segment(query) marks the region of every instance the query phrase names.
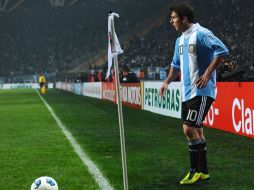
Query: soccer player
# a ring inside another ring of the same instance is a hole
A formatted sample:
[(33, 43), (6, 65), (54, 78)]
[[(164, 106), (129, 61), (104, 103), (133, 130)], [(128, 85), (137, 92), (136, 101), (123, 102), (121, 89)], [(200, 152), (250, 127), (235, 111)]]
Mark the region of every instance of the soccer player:
[(171, 68), (167, 77), (160, 88), (160, 94), (163, 95), (167, 89), (170, 82), (172, 82), (179, 73), (181, 73), (182, 107), (183, 131), (188, 141), (190, 162), (190, 169), (186, 176), (180, 181), (180, 184), (192, 184), (199, 180), (210, 179), (207, 166), (206, 149), (206, 143), (202, 123), (211, 105), (215, 99), (216, 77), (216, 67), (223, 61), (224, 56), (228, 55), (228, 50), (222, 42), (209, 30), (194, 22), (194, 11), (188, 4), (182, 3), (170, 8), (170, 22), (177, 32), (181, 32), (181, 36), (176, 39), (175, 48), (173, 59), (171, 63)]
[(41, 94), (45, 94), (46, 90), (46, 80), (45, 76), (41, 73), (39, 77), (40, 92)]

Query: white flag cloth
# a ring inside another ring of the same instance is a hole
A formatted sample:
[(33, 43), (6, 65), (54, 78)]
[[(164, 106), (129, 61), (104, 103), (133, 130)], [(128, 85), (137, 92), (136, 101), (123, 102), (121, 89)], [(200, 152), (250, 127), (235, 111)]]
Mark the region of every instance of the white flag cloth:
[[(114, 20), (114, 16), (118, 17), (120, 16), (116, 13), (110, 13), (108, 17), (108, 68), (106, 76), (107, 79), (110, 75), (110, 71), (112, 64), (114, 54), (115, 55), (117, 55), (123, 53), (123, 50), (122, 50), (116, 34), (115, 31), (112, 31), (112, 25)], [(114, 35), (114, 45), (112, 39)], [(115, 50), (113, 53), (113, 46)]]

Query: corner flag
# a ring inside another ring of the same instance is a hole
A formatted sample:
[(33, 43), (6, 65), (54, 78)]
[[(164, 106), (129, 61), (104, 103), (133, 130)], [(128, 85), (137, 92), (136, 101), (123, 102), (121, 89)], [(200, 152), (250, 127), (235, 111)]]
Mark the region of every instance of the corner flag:
[(117, 55), (123, 52), (120, 46), (119, 42), (115, 33), (114, 22), (114, 16), (119, 17), (119, 15), (115, 13), (110, 12), (108, 19), (108, 35), (109, 39), (108, 58), (108, 70), (106, 79), (108, 77), (110, 73), (110, 69), (112, 65), (112, 57), (114, 60), (114, 68), (116, 83), (117, 104), (118, 108), (119, 126), (120, 135), (121, 151), (122, 162), (123, 180), (124, 190), (128, 190), (128, 184), (127, 165), (126, 156), (125, 143), (124, 126), (123, 119), (122, 104), (120, 94), (121, 96), (120, 89), (120, 85), (119, 72)]
[[(108, 78), (110, 74), (110, 70), (112, 65), (113, 55), (117, 55), (123, 53), (123, 50), (122, 50), (120, 45), (116, 34), (115, 31), (112, 31), (112, 26), (114, 22), (114, 16), (118, 17), (119, 19), (119, 14), (115, 13), (110, 13), (108, 17), (108, 71), (107, 69), (106, 79)], [(113, 38), (114, 36), (114, 40), (113, 42)], [(113, 48), (114, 46), (114, 50)]]

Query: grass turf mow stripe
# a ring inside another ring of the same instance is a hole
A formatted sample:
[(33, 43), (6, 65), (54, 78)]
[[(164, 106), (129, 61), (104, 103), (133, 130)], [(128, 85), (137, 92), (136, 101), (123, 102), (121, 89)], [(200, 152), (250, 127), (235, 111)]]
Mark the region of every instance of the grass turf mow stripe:
[(86, 166), (87, 166), (90, 173), (94, 178), (98, 184), (101, 190), (113, 190), (113, 188), (107, 180), (103, 175), (100, 170), (92, 161), (88, 156), (83, 150), (81, 147), (76, 141), (72, 135), (67, 129), (62, 122), (55, 113), (51, 107), (44, 99), (36, 89), (37, 94), (44, 103), (47, 108), (59, 127), (60, 127), (62, 131), (74, 149), (74, 150), (79, 157)]

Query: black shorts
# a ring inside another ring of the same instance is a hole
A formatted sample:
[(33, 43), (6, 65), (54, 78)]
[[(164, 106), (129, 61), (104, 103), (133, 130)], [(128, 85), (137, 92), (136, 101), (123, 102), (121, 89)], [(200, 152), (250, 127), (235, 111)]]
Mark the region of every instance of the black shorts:
[(190, 126), (197, 127), (201, 128), (203, 125), (203, 121), (205, 118), (210, 108), (210, 107), (214, 101), (214, 99), (210, 97), (206, 96), (197, 96), (185, 102), (182, 102), (182, 117), (183, 123), (188, 125)]
[(40, 82), (39, 84), (41, 89), (43, 87), (45, 83), (43, 82)]

